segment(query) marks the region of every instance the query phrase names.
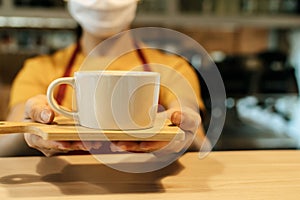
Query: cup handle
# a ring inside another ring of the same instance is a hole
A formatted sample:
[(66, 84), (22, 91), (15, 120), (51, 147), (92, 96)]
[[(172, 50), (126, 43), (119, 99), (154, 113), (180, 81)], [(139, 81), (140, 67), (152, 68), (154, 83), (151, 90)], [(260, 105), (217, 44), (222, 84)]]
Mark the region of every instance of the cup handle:
[(65, 84), (72, 86), (72, 88), (75, 88), (75, 81), (74, 77), (61, 77), (63, 78), (59, 78), (50, 83), (47, 90), (47, 99), (50, 106), (54, 111), (60, 114), (69, 118), (73, 118), (77, 119), (78, 117), (78, 112), (73, 111), (69, 111), (60, 106), (57, 102), (54, 97), (54, 90), (58, 85)]

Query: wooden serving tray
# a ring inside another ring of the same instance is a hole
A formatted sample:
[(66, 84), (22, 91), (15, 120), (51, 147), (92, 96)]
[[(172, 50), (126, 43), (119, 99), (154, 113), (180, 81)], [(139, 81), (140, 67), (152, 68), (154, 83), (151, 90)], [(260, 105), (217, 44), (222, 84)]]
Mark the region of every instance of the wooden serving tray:
[(92, 129), (80, 126), (72, 120), (70, 119), (60, 117), (56, 118), (52, 124), (44, 124), (33, 122), (18, 122), (0, 121), (0, 134), (19, 133), (28, 133), (35, 134), (40, 136), (46, 140), (69, 141), (80, 141), (78, 140), (87, 141), (148, 141), (163, 141), (180, 140), (184, 140), (185, 136), (184, 132), (176, 126), (172, 125), (170, 121), (159, 116), (158, 116), (155, 123), (153, 127), (148, 129), (134, 130), (128, 130), (124, 131), (120, 130), (102, 130)]

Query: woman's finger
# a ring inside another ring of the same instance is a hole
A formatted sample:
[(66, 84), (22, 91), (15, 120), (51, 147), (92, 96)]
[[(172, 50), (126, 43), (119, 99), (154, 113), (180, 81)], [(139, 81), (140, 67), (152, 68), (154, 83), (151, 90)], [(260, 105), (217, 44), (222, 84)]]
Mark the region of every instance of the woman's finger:
[(113, 142), (110, 148), (111, 148), (112, 151), (125, 151), (134, 152), (141, 151), (139, 150), (139, 146), (138, 142), (128, 141), (115, 141), (117, 142)]
[(169, 142), (155, 141), (144, 141), (140, 142), (126, 141), (120, 141), (118, 142), (113, 142), (113, 144), (111, 146), (112, 151), (116, 152), (119, 151), (139, 152), (152, 152), (160, 149), (167, 145), (168, 145)]
[(159, 150), (163, 148), (169, 144), (169, 142), (161, 141), (143, 141), (145, 142), (141, 142), (139, 146), (141, 150), (143, 150), (145, 152), (151, 152)]
[(25, 133), (24, 136), (25, 140), (27, 143), (29, 147), (34, 148), (40, 151), (45, 155), (49, 157), (50, 156), (60, 153), (64, 153), (68, 152), (72, 150), (71, 145), (69, 142), (63, 142), (57, 141), (45, 140), (39, 136), (38, 136), (34, 134)]
[(186, 131), (195, 132), (198, 128), (200, 126), (201, 120), (200, 115), (195, 114), (194, 112), (179, 111), (175, 111), (173, 112), (172, 113), (170, 119), (173, 124), (179, 127), (183, 130)]
[(100, 148), (102, 145), (103, 144), (99, 141), (73, 141), (71, 147), (72, 150), (78, 150), (89, 151), (93, 149), (100, 149)]
[(36, 96), (31, 98), (26, 102), (25, 107), (25, 118), (28, 118), (34, 121), (42, 123), (51, 123), (54, 119), (55, 115), (54, 112), (49, 106), (45, 95), (38, 95)]

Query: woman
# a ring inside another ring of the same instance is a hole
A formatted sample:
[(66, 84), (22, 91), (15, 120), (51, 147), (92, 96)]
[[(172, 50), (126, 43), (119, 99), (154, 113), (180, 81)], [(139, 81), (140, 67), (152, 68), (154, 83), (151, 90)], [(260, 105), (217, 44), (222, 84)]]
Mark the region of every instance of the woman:
[[(53, 80), (63, 76), (72, 76), (74, 72), (78, 70), (86, 57), (100, 42), (121, 31), (128, 29), (135, 16), (137, 4), (137, 0), (125, 0), (121, 1), (111, 0), (88, 0), (84, 1), (76, 0), (69, 0), (68, 6), (70, 13), (73, 17), (82, 26), (82, 34), (77, 43), (70, 46), (65, 49), (60, 50), (52, 55), (40, 56), (27, 61), (15, 80), (11, 92), (9, 121), (20, 121), (25, 119), (29, 119), (43, 123), (50, 123), (54, 120), (55, 114), (48, 105), (45, 95), (48, 86)], [(204, 107), (200, 98), (200, 89), (196, 74), (185, 60), (176, 56), (168, 55), (152, 49), (138, 50), (127, 54), (119, 58), (109, 66), (109, 70), (130, 70), (138, 66), (143, 65), (145, 70), (160, 71), (162, 79), (172, 77), (172, 74), (162, 71), (149, 67), (148, 63), (160, 63), (164, 65), (170, 66), (189, 81), (193, 90), (197, 97), (197, 103), (183, 105), (185, 109), (179, 106), (178, 102), (172, 93), (165, 88), (161, 88), (160, 102), (166, 110), (171, 122), (178, 126), (191, 135), (197, 132), (198, 138), (198, 147), (204, 137), (201, 125), (201, 119), (198, 113), (199, 105), (202, 109)], [(87, 151), (93, 148), (99, 148), (102, 144), (98, 142), (92, 142), (88, 143), (76, 142), (45, 141), (41, 138), (32, 134), (25, 134), (25, 140), (19, 135), (11, 135), (1, 139), (0, 144), (9, 148), (14, 147), (14, 154), (26, 155), (25, 150), (27, 145), (40, 151), (47, 156), (70, 151), (81, 150)], [(122, 150), (144, 152), (154, 151), (169, 144), (165, 142), (120, 142), (113, 143)], [(70, 88), (60, 87), (56, 94), (56, 99), (62, 106), (71, 108), (72, 96)], [(116, 47), (111, 48), (120, 48), (121, 46), (117, 40)], [(124, 65), (124, 63), (130, 63), (130, 65)], [(5, 151), (2, 151), (2, 155), (5, 155)], [(136, 45), (134, 41), (130, 44)], [(187, 140), (185, 144), (190, 144)]]

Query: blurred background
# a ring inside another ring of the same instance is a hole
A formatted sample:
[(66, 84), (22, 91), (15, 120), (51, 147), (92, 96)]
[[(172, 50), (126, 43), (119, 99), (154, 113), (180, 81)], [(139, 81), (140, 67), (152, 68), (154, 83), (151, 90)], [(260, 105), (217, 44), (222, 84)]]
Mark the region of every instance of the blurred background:
[[(300, 105), (298, 88), (300, 81), (300, 0), (140, 0), (138, 7), (137, 17), (132, 27), (155, 26), (164, 27), (179, 31), (191, 37), (204, 47), (218, 67), (224, 82), (227, 94), (227, 114), (225, 126), (221, 136), (213, 150), (278, 149), (298, 149), (300, 144)], [(0, 0), (0, 120), (5, 120), (7, 113), (7, 104), (12, 80), (20, 69), (25, 59), (40, 54), (51, 53), (72, 43), (76, 40), (76, 22), (72, 20), (65, 8), (66, 1), (61, 0)], [(201, 66), (201, 56), (184, 49), (178, 50), (186, 54), (191, 64), (196, 68)], [(203, 96), (209, 111), (209, 94), (203, 89)], [(209, 114), (204, 121), (206, 127), (209, 123)]]

